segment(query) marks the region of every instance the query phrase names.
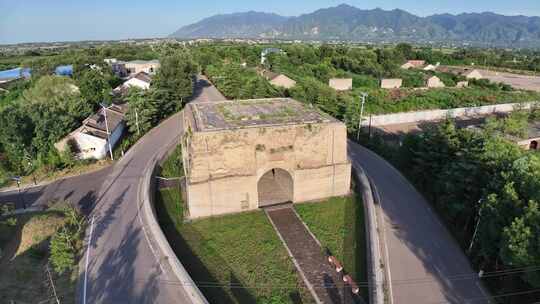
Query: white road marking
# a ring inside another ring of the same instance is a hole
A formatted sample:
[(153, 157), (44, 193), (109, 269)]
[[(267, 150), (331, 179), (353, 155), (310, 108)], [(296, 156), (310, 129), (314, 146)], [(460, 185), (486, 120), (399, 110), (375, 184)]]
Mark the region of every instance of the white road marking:
[(83, 290), (83, 304), (86, 304), (87, 284), (88, 269), (89, 261), (90, 250), (91, 246), (94, 223), (94, 220), (95, 216), (92, 216), (90, 230), (88, 241), (86, 254), (85, 269), (84, 281)]

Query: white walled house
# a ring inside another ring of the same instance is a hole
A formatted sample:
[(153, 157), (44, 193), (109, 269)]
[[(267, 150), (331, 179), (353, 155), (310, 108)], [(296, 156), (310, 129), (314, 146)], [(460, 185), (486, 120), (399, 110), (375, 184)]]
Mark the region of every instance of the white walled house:
[(402, 79), (382, 79), (381, 82), (381, 88), (384, 89), (394, 89), (401, 88), (403, 81)]
[(117, 87), (113, 90), (113, 93), (118, 94), (123, 94), (127, 92), (129, 88), (134, 87), (139, 88), (143, 90), (145, 90), (149, 89), (151, 82), (151, 78), (147, 73), (143, 72), (139, 72), (131, 77), (121, 85)]
[(113, 105), (106, 109), (107, 125), (105, 123), (105, 115), (103, 107), (96, 113), (84, 120), (82, 126), (72, 132), (55, 144), (56, 149), (61, 152), (67, 150), (65, 149), (70, 148), (76, 153), (76, 157), (80, 159), (101, 159), (106, 157), (109, 152), (107, 130), (107, 126), (110, 133), (110, 140), (112, 149), (118, 143), (124, 131), (125, 127), (124, 117), (126, 110), (125, 105)]
[(352, 90), (352, 85), (353, 79), (351, 78), (333, 78), (329, 79), (329, 86), (332, 88), (337, 91), (345, 91)]
[(151, 75), (155, 73), (156, 71), (160, 66), (160, 64), (159, 60), (151, 60), (147, 61), (143, 60), (136, 60), (132, 61), (129, 61), (124, 63), (126, 69), (129, 75), (133, 75), (138, 73), (140, 72), (144, 72)]
[(445, 85), (441, 80), (440, 78), (436, 76), (431, 76), (433, 77), (428, 78), (426, 85), (429, 88), (441, 88), (445, 87)]
[(297, 82), (283, 74), (279, 74), (269, 71), (264, 71), (262, 74), (269, 82), (271, 84), (274, 86), (289, 89), (295, 86)]

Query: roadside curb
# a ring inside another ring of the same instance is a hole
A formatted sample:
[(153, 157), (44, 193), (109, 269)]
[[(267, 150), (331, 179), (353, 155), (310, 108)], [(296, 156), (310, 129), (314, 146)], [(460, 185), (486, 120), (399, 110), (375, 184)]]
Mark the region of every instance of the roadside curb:
[(164, 161), (167, 156), (174, 150), (175, 146), (179, 143), (180, 137), (177, 137), (173, 142), (166, 150), (165, 152), (150, 160), (145, 169), (147, 169), (144, 177), (139, 185), (140, 198), (142, 201), (142, 205), (140, 209), (146, 225), (152, 237), (152, 241), (159, 247), (159, 255), (163, 255), (159, 259), (158, 263), (164, 262), (168, 265), (179, 282), (186, 294), (194, 304), (207, 304), (209, 303), (197, 286), (175, 254), (159, 225), (157, 220), (154, 202), (154, 195), (155, 185), (152, 181), (155, 175), (158, 164)]
[(384, 290), (383, 285), (385, 280), (382, 267), (383, 268), (385, 264), (381, 254), (381, 244), (379, 234), (381, 231), (378, 226), (376, 206), (375, 207), (374, 194), (369, 179), (361, 167), (356, 167), (353, 163), (353, 174), (355, 178), (359, 183), (358, 187), (360, 188), (362, 196), (365, 215), (367, 219), (365, 223), (368, 252), (367, 251), (368, 263), (368, 269), (369, 293), (370, 303), (377, 304), (384, 304), (385, 302)]

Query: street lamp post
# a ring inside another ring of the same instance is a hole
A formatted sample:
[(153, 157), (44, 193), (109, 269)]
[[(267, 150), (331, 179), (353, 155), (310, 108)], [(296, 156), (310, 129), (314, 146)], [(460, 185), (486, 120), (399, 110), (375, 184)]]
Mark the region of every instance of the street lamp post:
[(359, 141), (361, 125), (363, 118), (364, 105), (366, 101), (368, 94), (364, 92), (362, 92), (361, 95), (362, 100), (361, 103), (361, 107), (359, 120), (357, 134), (357, 141)]
[(106, 110), (109, 108), (102, 103), (100, 103), (103, 109), (104, 116), (106, 128), (107, 138), (108, 147), (111, 159), (112, 160), (114, 161), (113, 153), (112, 152), (112, 148), (110, 140), (110, 132), (108, 126), (107, 114)]

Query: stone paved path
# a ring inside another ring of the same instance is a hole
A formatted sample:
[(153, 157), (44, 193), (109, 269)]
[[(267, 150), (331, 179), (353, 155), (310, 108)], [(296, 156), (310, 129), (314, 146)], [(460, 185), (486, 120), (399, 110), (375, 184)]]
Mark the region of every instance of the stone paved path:
[(328, 263), (324, 254), (319, 244), (312, 236), (300, 220), (290, 204), (286, 205), (270, 207), (265, 209), (267, 215), (295, 261), (295, 265), (302, 276), (306, 284), (314, 296), (318, 303), (342, 304), (341, 289), (342, 283), (337, 277), (336, 273)]

